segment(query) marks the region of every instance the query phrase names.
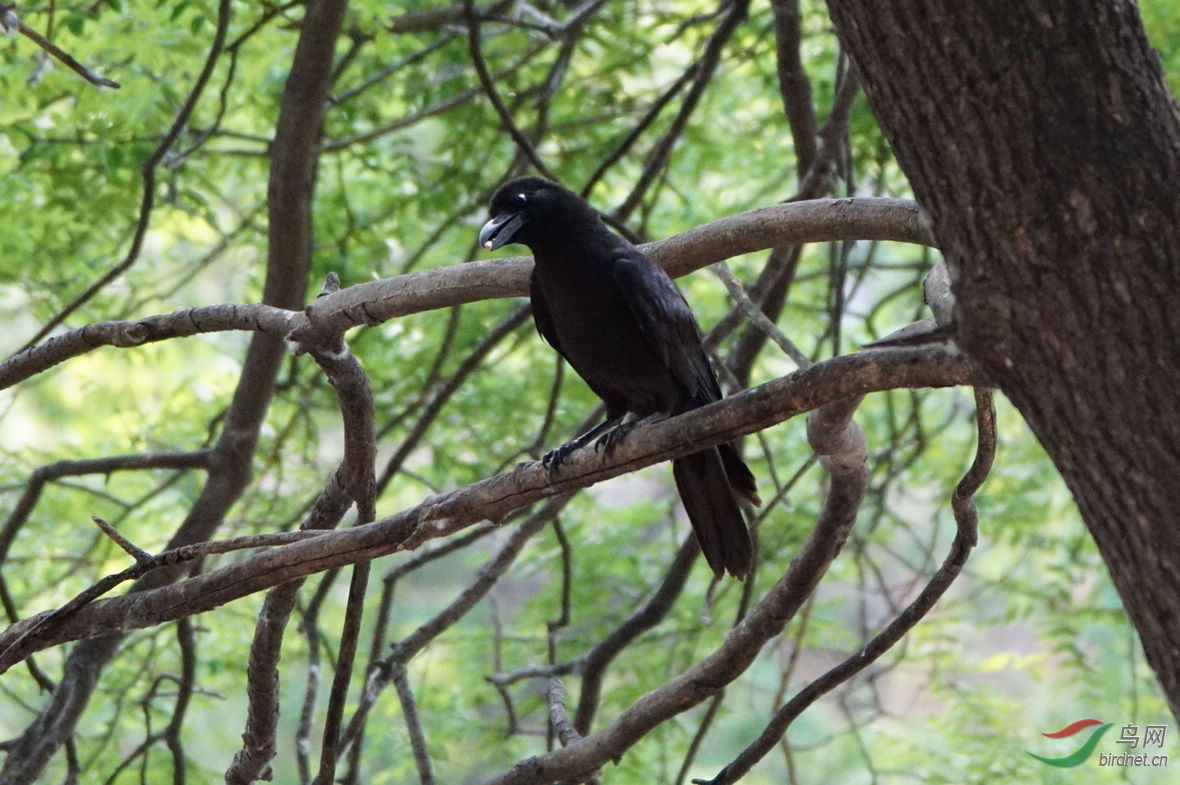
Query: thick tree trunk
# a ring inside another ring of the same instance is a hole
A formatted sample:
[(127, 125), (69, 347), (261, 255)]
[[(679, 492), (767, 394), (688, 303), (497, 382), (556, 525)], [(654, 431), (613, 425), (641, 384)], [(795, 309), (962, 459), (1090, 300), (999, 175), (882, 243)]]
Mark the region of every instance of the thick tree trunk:
[(955, 0), (828, 0), (833, 20), (864, 84), (869, 100), (919, 200), (931, 216), (934, 232), (953, 271), (958, 339), (963, 349), (980, 361), (1024, 416), (1068, 483), (1106, 562), (1174, 713), (1180, 719), (1180, 394), (1180, 117), (1132, 2), (1039, 0), (1022, 3), (966, 3)]

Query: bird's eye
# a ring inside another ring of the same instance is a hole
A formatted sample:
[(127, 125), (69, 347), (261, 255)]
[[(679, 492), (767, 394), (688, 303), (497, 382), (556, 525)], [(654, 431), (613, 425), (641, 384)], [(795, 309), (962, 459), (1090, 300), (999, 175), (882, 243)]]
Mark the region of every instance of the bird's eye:
[(521, 192), (516, 194), (515, 198), (518, 203), (523, 204), (527, 202), (528, 198), (525, 193)]

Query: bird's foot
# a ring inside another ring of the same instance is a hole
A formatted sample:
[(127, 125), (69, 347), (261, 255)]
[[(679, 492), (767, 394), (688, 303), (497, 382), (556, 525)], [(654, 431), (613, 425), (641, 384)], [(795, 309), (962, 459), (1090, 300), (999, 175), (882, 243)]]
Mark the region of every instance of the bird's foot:
[(609, 457), (613, 451), (617, 446), (639, 421), (631, 421), (633, 422), (620, 423), (600, 436), (595, 443), (595, 450), (603, 452), (604, 457)]
[(589, 431), (550, 451), (543, 456), (541, 462), (543, 467), (551, 474), (564, 463), (570, 453), (593, 442), (597, 451), (602, 450), (608, 455), (636, 422), (622, 423), (620, 418), (609, 419)]
[(551, 475), (564, 463), (570, 453), (580, 446), (575, 440), (548, 451), (542, 458), (541, 463), (543, 468)]

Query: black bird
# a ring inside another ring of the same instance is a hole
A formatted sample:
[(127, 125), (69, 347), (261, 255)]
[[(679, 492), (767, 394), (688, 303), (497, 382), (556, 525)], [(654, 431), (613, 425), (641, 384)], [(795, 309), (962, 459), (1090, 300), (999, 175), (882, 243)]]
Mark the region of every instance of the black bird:
[[(546, 456), (544, 463), (552, 469), (572, 450), (607, 430), (598, 443), (609, 449), (625, 431), (618, 426), (629, 411), (640, 418), (655, 414), (674, 415), (721, 399), (720, 386), (701, 344), (700, 331), (686, 301), (666, 273), (638, 249), (608, 229), (588, 203), (564, 187), (540, 178), (527, 176), (502, 186), (491, 200), (490, 219), (479, 232), (479, 242), (490, 251), (512, 242), (528, 245), (536, 261), (529, 288), (535, 323), (540, 334), (573, 368), (606, 405), (605, 422)], [(750, 572), (753, 548), (736, 496), (759, 505), (754, 477), (732, 444), (722, 444), (672, 461), (679, 494), (706, 558), (718, 578), (727, 571), (740, 579)]]

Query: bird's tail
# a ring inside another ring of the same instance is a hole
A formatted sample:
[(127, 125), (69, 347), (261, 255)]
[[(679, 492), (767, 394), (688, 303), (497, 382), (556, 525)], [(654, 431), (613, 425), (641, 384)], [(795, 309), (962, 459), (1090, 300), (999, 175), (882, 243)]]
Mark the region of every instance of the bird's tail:
[(761, 500), (757, 492), (756, 481), (753, 474), (741, 458), (737, 448), (731, 443), (722, 443), (717, 446), (731, 487), (740, 496), (755, 506), (761, 506)]
[[(735, 497), (735, 490), (745, 496), (757, 499), (752, 475), (731, 445), (722, 445), (673, 460), (673, 473), (682, 502), (707, 561), (717, 577), (722, 577), (726, 571), (740, 580), (751, 571), (753, 558), (752, 543), (742, 514)], [(726, 455), (726, 447), (733, 455)]]

